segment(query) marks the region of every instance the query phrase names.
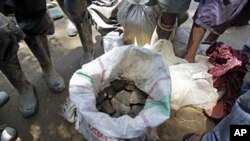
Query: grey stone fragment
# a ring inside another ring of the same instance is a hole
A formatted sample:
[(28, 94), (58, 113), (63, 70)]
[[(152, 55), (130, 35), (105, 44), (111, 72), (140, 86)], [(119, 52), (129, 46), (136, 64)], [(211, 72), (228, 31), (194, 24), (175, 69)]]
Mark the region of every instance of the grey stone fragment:
[(122, 103), (121, 104), (121, 113), (124, 115), (128, 115), (131, 111), (131, 107), (126, 105)]
[(127, 85), (131, 85), (135, 86), (135, 82), (130, 80), (128, 80), (127, 83)]
[(99, 90), (102, 91), (104, 91), (105, 88), (111, 87), (110, 84), (111, 83), (105, 83), (101, 85), (100, 86)]
[(123, 90), (119, 92), (118, 92), (115, 97), (117, 100), (124, 104), (128, 106), (130, 105), (130, 94), (131, 96), (130, 92), (128, 92), (124, 90)]
[(123, 88), (126, 90), (130, 92), (133, 92), (131, 91), (135, 90), (136, 86), (135, 88), (135, 85), (127, 85)]
[(101, 104), (102, 113), (103, 112), (109, 114), (113, 114), (115, 111), (112, 106), (110, 100), (104, 100)]
[(121, 116), (121, 114), (117, 112), (116, 112), (111, 115), (111, 116), (115, 118), (117, 118)]
[(139, 112), (143, 109), (144, 105), (133, 105), (132, 107), (132, 111), (134, 115), (138, 115)]
[(117, 113), (120, 113), (122, 115), (126, 115), (131, 112), (131, 107), (124, 104), (117, 100), (116, 98), (112, 98), (111, 102), (113, 107)]
[(98, 111), (102, 111), (102, 109), (100, 105), (99, 104), (96, 106)]
[(104, 92), (107, 93), (107, 97), (110, 99), (111, 99), (116, 95), (116, 91), (111, 88), (113, 87), (108, 87), (104, 89)]
[(116, 112), (120, 110), (117, 110), (121, 108), (121, 102), (115, 98), (112, 98), (111, 101), (111, 103), (114, 108), (114, 109)]
[(136, 89), (131, 93), (129, 103), (132, 104), (145, 104), (146, 100), (146, 94), (142, 92), (138, 89)]
[(122, 90), (122, 88), (123, 90), (125, 86), (127, 81), (125, 80), (116, 80), (118, 79), (115, 80), (110, 82), (111, 87), (116, 91), (117, 91), (117, 92)]
[(103, 92), (99, 92), (98, 97), (96, 99), (97, 104), (99, 104), (104, 100), (107, 98), (107, 94), (106, 94)]

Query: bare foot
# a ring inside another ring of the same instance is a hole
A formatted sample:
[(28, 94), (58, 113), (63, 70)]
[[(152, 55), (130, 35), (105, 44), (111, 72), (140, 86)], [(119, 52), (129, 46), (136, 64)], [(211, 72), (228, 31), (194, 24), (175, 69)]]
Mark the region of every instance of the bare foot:
[(194, 57), (190, 57), (186, 55), (184, 58), (186, 60), (190, 63), (194, 63), (195, 62), (195, 58)]

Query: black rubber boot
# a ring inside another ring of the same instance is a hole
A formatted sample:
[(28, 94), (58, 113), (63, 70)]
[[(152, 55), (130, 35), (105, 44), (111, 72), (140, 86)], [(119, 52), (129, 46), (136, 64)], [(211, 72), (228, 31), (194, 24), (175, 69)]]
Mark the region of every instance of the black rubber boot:
[(51, 61), (49, 49), (48, 40), (46, 35), (39, 35), (35, 36), (28, 36), (24, 39), (26, 43), (33, 53), (38, 60), (42, 69), (44, 77), (47, 83), (51, 90), (52, 90), (56, 93), (62, 92), (65, 88), (65, 84), (63, 79), (56, 71), (53, 66)]
[[(26, 118), (31, 116), (35, 114), (38, 110), (38, 103), (35, 94), (33, 86), (28, 82), (22, 70), (17, 56), (17, 52), (19, 47), (17, 41), (10, 41), (8, 46), (1, 46), (0, 48), (0, 52), (4, 52), (4, 55), (0, 61), (0, 69), (5, 75), (13, 86), (17, 89), (20, 95), (19, 104), (19, 108), (22, 115)], [(8, 37), (6, 33), (4, 37), (3, 32), (0, 32), (1, 39), (4, 39), (1, 41), (7, 41), (9, 40), (3, 40)]]

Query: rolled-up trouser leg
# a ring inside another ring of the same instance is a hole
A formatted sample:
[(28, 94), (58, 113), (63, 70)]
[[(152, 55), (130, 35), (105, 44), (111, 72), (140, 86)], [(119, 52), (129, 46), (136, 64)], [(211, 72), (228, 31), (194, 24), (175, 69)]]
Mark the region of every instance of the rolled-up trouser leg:
[(33, 87), (27, 80), (21, 68), (17, 55), (18, 47), (19, 49), (18, 43), (15, 39), (11, 39), (6, 32), (0, 29), (0, 55), (1, 53), (0, 60), (0, 69), (5, 75), (13, 86), (17, 89), (20, 95), (19, 103), (19, 107), (20, 111), (24, 117), (29, 117), (33, 115), (37, 112), (38, 108), (38, 104), (36, 98)]

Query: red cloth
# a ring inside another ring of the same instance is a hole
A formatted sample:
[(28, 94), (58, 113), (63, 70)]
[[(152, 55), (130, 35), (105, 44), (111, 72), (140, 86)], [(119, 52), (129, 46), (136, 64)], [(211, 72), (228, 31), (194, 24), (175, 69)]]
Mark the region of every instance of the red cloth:
[[(219, 100), (217, 104), (213, 109), (214, 110), (218, 110), (213, 112), (208, 115), (212, 117), (212, 118), (219, 119), (223, 118), (231, 112), (231, 109), (236, 100), (239, 96), (241, 85), (245, 76), (247, 70), (247, 66), (249, 66), (249, 56), (245, 53), (239, 50), (236, 50), (222, 42), (214, 42), (209, 48), (206, 53), (209, 58), (209, 62), (213, 64), (215, 66), (211, 69), (207, 71), (211, 74), (212, 74), (213, 82), (213, 86), (219, 91), (224, 91), (224, 93), (223, 97)], [(213, 115), (213, 113), (218, 113), (217, 115)], [(223, 112), (223, 113), (218, 114), (220, 112), (218, 112), (219, 111)], [(223, 110), (220, 109), (223, 108)]]

